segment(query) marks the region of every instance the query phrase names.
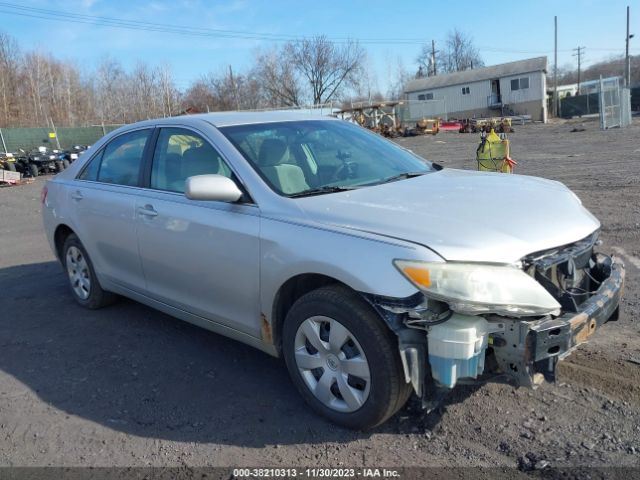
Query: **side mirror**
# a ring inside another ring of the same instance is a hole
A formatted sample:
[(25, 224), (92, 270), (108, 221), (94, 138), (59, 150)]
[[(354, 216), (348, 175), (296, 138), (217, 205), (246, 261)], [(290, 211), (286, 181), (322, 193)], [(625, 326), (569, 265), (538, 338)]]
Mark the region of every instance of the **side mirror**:
[(234, 181), (227, 177), (215, 174), (207, 174), (188, 177), (185, 183), (185, 196), (190, 199), (195, 200), (218, 201), (233, 203), (237, 201), (242, 197), (242, 193)]

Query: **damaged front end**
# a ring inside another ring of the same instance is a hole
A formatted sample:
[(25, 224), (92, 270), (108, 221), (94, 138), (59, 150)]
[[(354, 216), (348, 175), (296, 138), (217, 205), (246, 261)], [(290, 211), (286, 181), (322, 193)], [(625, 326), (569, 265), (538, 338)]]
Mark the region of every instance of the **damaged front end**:
[[(423, 400), (423, 407), (434, 407), (446, 393), (458, 383), (480, 378), (487, 379), (506, 378), (516, 385), (534, 388), (544, 381), (555, 382), (557, 362), (570, 353), (574, 347), (584, 342), (605, 322), (616, 319), (623, 290), (625, 270), (623, 264), (615, 258), (594, 252), (596, 234), (587, 238), (564, 247), (529, 255), (520, 262), (521, 270), (546, 290), (561, 307), (543, 315), (526, 315), (528, 305), (520, 309), (508, 306), (515, 314), (506, 313), (504, 308), (498, 312), (484, 312), (474, 315), (472, 302), (465, 302), (455, 299), (449, 302), (437, 293), (431, 296), (433, 288), (421, 288), (422, 292), (405, 299), (395, 299), (366, 295), (365, 297), (398, 336), (400, 354), (407, 382), (411, 382), (415, 391)], [(427, 275), (428, 287), (435, 281)], [(487, 309), (485, 304), (481, 304), (478, 310)]]

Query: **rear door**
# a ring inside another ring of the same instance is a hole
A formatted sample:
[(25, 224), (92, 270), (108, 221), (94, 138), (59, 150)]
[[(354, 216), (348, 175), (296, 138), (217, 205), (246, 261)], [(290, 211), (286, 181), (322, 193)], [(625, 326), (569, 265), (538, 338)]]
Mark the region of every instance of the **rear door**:
[(149, 296), (164, 303), (257, 337), (260, 333), (259, 286), (259, 208), (249, 201), (230, 204), (216, 201), (192, 201), (183, 195), (186, 178), (193, 175), (218, 174), (233, 178), (239, 183), (232, 170), (219, 152), (200, 132), (184, 127), (167, 127), (160, 129), (147, 180), (149, 188), (137, 197), (137, 215), (139, 248)]
[(73, 211), (76, 217), (74, 221), (79, 237), (89, 254), (100, 278), (105, 278), (124, 287), (141, 292), (145, 290), (145, 282), (138, 251), (136, 228), (136, 197), (141, 190), (140, 183), (143, 157), (147, 151), (153, 129), (142, 129), (121, 134), (113, 139), (95, 155), (80, 173), (69, 192), (69, 202), (74, 205)]

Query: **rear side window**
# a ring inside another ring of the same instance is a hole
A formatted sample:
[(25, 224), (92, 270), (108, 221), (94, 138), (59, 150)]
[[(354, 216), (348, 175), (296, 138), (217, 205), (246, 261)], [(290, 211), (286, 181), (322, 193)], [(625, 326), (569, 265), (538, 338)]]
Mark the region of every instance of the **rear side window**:
[[(151, 130), (147, 129), (132, 132), (121, 135), (110, 142), (104, 149), (97, 173), (97, 181), (107, 183), (130, 186), (137, 186), (139, 177), (140, 168), (145, 147), (150, 135)], [(91, 169), (91, 164), (88, 169)]]

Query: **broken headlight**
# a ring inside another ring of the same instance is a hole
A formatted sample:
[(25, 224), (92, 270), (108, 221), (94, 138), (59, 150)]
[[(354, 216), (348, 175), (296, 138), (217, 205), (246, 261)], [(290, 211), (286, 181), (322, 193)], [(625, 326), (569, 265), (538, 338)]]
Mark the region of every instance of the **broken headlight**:
[(429, 297), (448, 303), (451, 309), (459, 313), (474, 315), (490, 313), (501, 315), (518, 317), (551, 314), (557, 315), (560, 311), (560, 305), (539, 283), (516, 266), (445, 262), (441, 263), (400, 260), (395, 260), (394, 264), (404, 276)]

